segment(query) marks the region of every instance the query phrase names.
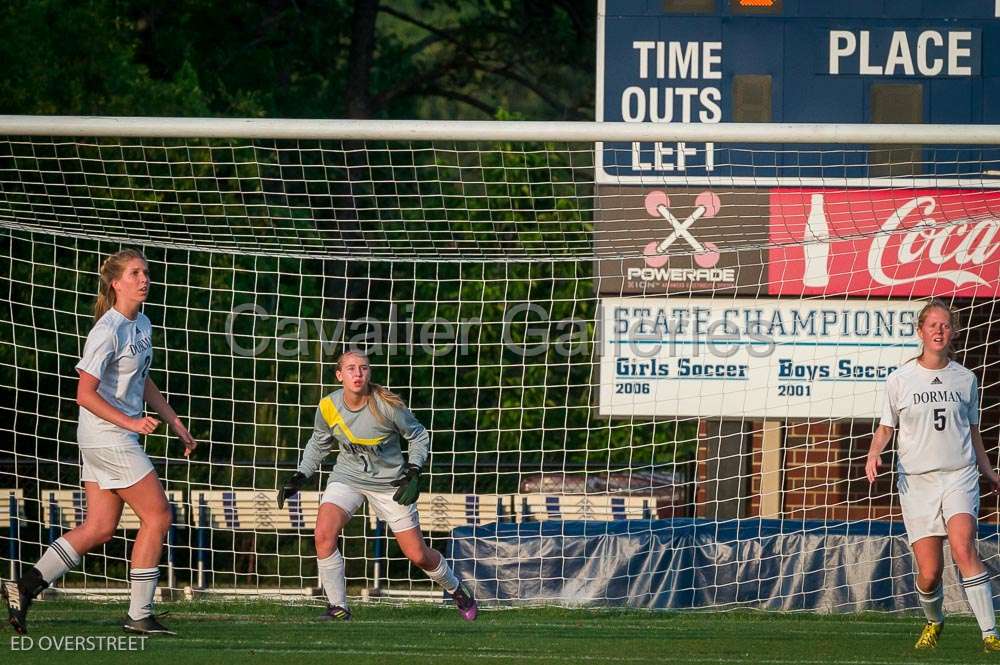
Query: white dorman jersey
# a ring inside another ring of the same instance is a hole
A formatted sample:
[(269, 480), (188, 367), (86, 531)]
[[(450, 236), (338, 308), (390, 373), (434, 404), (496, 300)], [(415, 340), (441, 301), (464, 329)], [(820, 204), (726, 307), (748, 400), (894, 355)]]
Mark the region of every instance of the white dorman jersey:
[[(98, 394), (114, 407), (131, 417), (138, 417), (144, 410), (144, 385), (152, 359), (151, 322), (140, 312), (134, 320), (130, 320), (114, 308), (110, 308), (96, 323), (88, 335), (83, 354), (75, 368), (99, 379)], [(139, 436), (99, 417), (81, 406), (77, 434), (79, 447), (100, 447), (137, 444)]]
[(881, 425), (900, 428), (897, 439), (898, 453), (898, 472), (906, 474), (918, 474), (934, 471), (958, 470), (977, 463), (972, 443), (970, 426), (979, 425), (979, 406), (978, 381), (973, 373), (952, 360), (945, 368), (937, 370), (927, 369), (914, 360), (907, 363), (892, 373), (887, 380)]

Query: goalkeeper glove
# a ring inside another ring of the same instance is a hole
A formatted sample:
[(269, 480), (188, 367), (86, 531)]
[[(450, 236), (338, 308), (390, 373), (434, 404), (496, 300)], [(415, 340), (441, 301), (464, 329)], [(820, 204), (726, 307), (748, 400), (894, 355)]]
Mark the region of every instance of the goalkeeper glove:
[(390, 484), (397, 489), (392, 498), (399, 504), (408, 506), (415, 503), (420, 494), (419, 479), (422, 470), (419, 466), (407, 463), (404, 467), (399, 477)]
[(307, 476), (300, 472), (297, 472), (288, 478), (278, 492), (277, 502), (279, 509), (283, 508), (285, 500), (295, 496), (301, 490), (308, 478)]

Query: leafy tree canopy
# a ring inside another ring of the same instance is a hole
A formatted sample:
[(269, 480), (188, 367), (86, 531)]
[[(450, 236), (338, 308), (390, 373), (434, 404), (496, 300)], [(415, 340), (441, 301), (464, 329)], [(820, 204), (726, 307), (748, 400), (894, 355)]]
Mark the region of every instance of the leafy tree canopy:
[(388, 2), (373, 0), (235, 0), (223, 3), (182, 0), (164, 4), (135, 0), (81, 3), (74, 0), (28, 0), (6, 3), (0, 11), (0, 113), (115, 115), (196, 115), (284, 117), (493, 118), (500, 111), (531, 119), (586, 119), (592, 117), (596, 10), (592, 2), (521, 0), (407, 0)]

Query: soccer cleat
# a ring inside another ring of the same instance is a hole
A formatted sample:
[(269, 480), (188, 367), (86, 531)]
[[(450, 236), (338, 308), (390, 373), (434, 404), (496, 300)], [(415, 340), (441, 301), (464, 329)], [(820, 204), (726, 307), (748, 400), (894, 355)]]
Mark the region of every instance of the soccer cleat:
[(995, 635), (988, 635), (982, 639), (983, 645), (983, 649), (985, 653), (1000, 652), (1000, 639)]
[(461, 582), (451, 595), (462, 618), (468, 621), (475, 621), (478, 615), (478, 606), (475, 599), (464, 582)]
[(136, 620), (126, 615), (123, 625), (123, 629), (127, 632), (136, 633), (146, 635), (168, 635), (173, 636), (177, 633), (169, 629), (161, 624), (156, 615), (150, 615), (144, 618)]
[(918, 650), (927, 650), (934, 649), (937, 645), (940, 636), (943, 630), (943, 623), (936, 623), (928, 621), (925, 625), (919, 638), (915, 644), (914, 648)]
[(352, 615), (349, 609), (345, 607), (330, 605), (328, 605), (327, 610), (318, 618), (322, 621), (340, 621), (342, 622), (351, 621)]
[(16, 582), (12, 580), (0, 582), (0, 593), (8, 610), (8, 622), (18, 634), (27, 635), (27, 617), (28, 611), (35, 597), (49, 585), (41, 577), (34, 568)]

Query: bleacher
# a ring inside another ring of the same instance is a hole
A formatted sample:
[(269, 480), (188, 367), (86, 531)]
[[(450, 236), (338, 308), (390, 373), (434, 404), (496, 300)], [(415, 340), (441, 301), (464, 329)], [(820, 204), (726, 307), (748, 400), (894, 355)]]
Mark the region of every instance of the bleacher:
[[(272, 533), (298, 532), (308, 536), (315, 527), (321, 492), (301, 492), (277, 508), (277, 490), (234, 490), (222, 491), (196, 488), (186, 492), (172, 490), (166, 493), (174, 513), (174, 521), (167, 543), (168, 586), (175, 589), (174, 556), (178, 529), (188, 529), (192, 535), (190, 545), (196, 552), (197, 565), (195, 587), (205, 587), (206, 574), (210, 574), (209, 539), (213, 531)], [(544, 493), (502, 494), (422, 493), (417, 504), (422, 529), (429, 534), (450, 534), (455, 528), (504, 523), (567, 521), (611, 521), (649, 519), (656, 514), (656, 498), (584, 494), (548, 494)], [(51, 543), (64, 531), (81, 525), (86, 517), (86, 493), (82, 490), (56, 490), (42, 489), (40, 493), (40, 516)], [(0, 489), (0, 519), (7, 529), (12, 576), (15, 562), (18, 524), (25, 519), (25, 497), (22, 489)], [(369, 513), (370, 526), (374, 529), (375, 589), (379, 588), (387, 531), (384, 524)], [(135, 531), (141, 525), (138, 517), (126, 504), (119, 525), (119, 531)]]

